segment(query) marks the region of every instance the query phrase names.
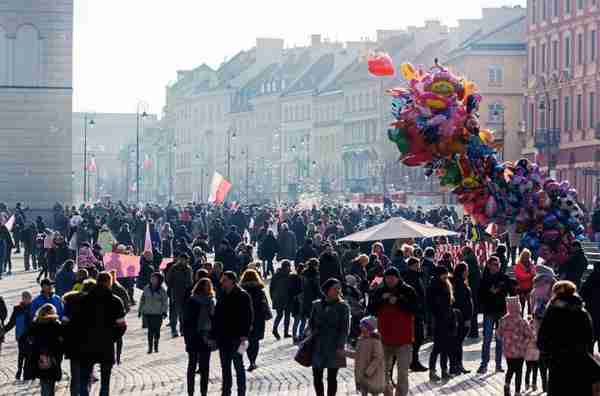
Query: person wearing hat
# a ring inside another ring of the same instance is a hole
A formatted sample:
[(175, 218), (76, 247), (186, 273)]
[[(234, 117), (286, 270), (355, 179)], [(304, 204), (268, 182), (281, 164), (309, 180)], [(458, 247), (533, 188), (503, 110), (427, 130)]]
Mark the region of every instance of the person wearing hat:
[(63, 304), (59, 296), (54, 293), (54, 282), (46, 278), (41, 280), (40, 284), (41, 288), (41, 292), (32, 302), (31, 311), (34, 316), (36, 314), (39, 308), (46, 304), (50, 304), (53, 305), (60, 319), (63, 317)]
[(355, 359), (355, 366), (354, 371), (357, 390), (362, 396), (366, 396), (370, 394), (375, 395), (383, 393), (385, 389), (385, 366), (383, 348), (378, 330), (377, 322), (377, 318), (370, 316), (366, 316), (360, 322), (360, 337), (357, 344), (356, 352), (349, 352), (348, 357)]
[(342, 286), (341, 282), (335, 278), (330, 278), (322, 284), (321, 290), (323, 294), (322, 298), (313, 302), (309, 325), (311, 332), (315, 337), (312, 363), (315, 392), (317, 396), (325, 396), (325, 390), (323, 381), (325, 368), (327, 370), (327, 396), (334, 396), (337, 392), (337, 375), (340, 368), (346, 367), (345, 348), (350, 326), (350, 309), (343, 299), (341, 294)]
[(113, 251), (113, 246), (116, 242), (116, 239), (114, 237), (107, 224), (103, 224), (98, 234), (97, 242), (101, 247), (103, 252), (107, 253)]
[(412, 345), (414, 341), (414, 323), (417, 310), (417, 297), (414, 289), (404, 282), (396, 268), (390, 267), (384, 273), (384, 281), (374, 290), (368, 310), (370, 314), (377, 317), (384, 350), (386, 381), (386, 390), (392, 391), (391, 376), (395, 359), (398, 373), (396, 387), (396, 396), (407, 396), (409, 388), (408, 372), (412, 354)]
[(448, 269), (444, 266), (434, 266), (431, 271), (431, 281), (426, 293), (427, 297), (427, 304), (430, 310), (431, 314), (433, 329), (433, 348), (430, 355), (429, 362), (429, 370), (430, 380), (435, 381), (441, 380), (436, 373), (436, 363), (439, 355), (441, 362), (442, 379), (446, 380), (450, 378), (448, 371), (448, 360), (453, 344), (452, 334), (456, 331), (456, 325), (452, 305), (454, 301), (453, 288), (448, 278)]

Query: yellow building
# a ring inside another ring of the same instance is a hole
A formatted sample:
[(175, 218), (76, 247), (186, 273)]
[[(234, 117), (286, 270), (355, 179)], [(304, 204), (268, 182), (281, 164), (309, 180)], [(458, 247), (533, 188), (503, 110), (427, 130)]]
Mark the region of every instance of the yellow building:
[(526, 46), (526, 10), (521, 8), (498, 9), (511, 12), (500, 15), (501, 18), (486, 18), (485, 12), (478, 30), (448, 53), (444, 62), (450, 69), (463, 75), (476, 83), (483, 98), (480, 108), (481, 127), (494, 130), (501, 158), (512, 161), (519, 159), (523, 148), (522, 134), (523, 126), (523, 70), (526, 64), (527, 51)]

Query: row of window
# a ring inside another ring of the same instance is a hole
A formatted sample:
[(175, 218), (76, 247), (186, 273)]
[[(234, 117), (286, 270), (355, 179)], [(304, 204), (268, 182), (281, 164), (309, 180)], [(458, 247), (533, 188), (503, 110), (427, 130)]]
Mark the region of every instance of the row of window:
[[(572, 41), (572, 37), (568, 33), (562, 40), (562, 44), (557, 40), (552, 40), (550, 48), (547, 43), (543, 43), (539, 46), (531, 45), (529, 50), (530, 66), (530, 74), (536, 74), (538, 71), (538, 61), (539, 63), (539, 72), (545, 73), (550, 70), (558, 70), (561, 62), (564, 68), (570, 68), (573, 64), (573, 55), (577, 65), (582, 65), (589, 62), (596, 62), (598, 50), (598, 34), (596, 28), (590, 28), (587, 34), (581, 33), (577, 33), (575, 45)], [(560, 54), (562, 50), (562, 60)]]
[(345, 96), (345, 110), (347, 113), (368, 110), (375, 108), (377, 105), (378, 99), (378, 94), (376, 90), (369, 92), (361, 93), (350, 96)]
[(209, 104), (201, 104), (192, 106), (191, 104), (183, 106), (176, 111), (175, 117), (177, 121), (185, 120), (192, 121), (196, 124), (201, 123), (219, 121), (223, 120), (224, 116), (223, 110), (221, 104), (207, 103)]
[(293, 105), (283, 105), (283, 118), (285, 122), (296, 121), (305, 121), (311, 119), (311, 104), (297, 104)]
[(346, 144), (366, 144), (374, 142), (377, 140), (377, 133), (378, 133), (376, 120), (364, 120), (347, 124), (345, 127), (344, 142)]
[(574, 9), (578, 12), (582, 11), (587, 7), (585, 6), (592, 8), (597, 6), (597, 0), (531, 0), (530, 7), (530, 18), (532, 24), (545, 21), (551, 18), (558, 18), (561, 16), (571, 15)]
[[(596, 128), (597, 112), (596, 92), (590, 92), (585, 96), (582, 94), (576, 94), (574, 104), (570, 96), (564, 96), (560, 104), (558, 97), (551, 100), (550, 106), (546, 105), (543, 110), (537, 109), (535, 104), (531, 103), (529, 110), (529, 125), (531, 134), (537, 128), (549, 128), (556, 129), (562, 127), (563, 131), (570, 133), (574, 128), (577, 130), (592, 129)], [(560, 117), (562, 115), (562, 126)], [(559, 113), (562, 109), (562, 114)], [(537, 118), (537, 125), (535, 124)]]

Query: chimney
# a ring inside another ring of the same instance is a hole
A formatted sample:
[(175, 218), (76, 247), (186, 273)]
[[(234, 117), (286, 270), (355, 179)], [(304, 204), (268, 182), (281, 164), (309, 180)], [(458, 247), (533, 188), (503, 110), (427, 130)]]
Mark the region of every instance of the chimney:
[(319, 47), (321, 44), (321, 35), (319, 34), (312, 34), (311, 37), (311, 46), (314, 47)]

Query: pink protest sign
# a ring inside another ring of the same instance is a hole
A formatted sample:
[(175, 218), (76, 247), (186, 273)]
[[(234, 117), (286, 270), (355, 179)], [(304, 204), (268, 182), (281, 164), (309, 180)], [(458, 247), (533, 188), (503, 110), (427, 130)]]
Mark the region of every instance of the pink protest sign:
[(106, 253), (103, 259), (105, 270), (108, 271), (115, 270), (117, 274), (117, 278), (122, 278), (135, 277), (139, 274), (140, 268), (140, 257), (120, 254), (114, 253)]
[(173, 258), (163, 258), (160, 265), (160, 270), (164, 271), (169, 263), (173, 262)]

